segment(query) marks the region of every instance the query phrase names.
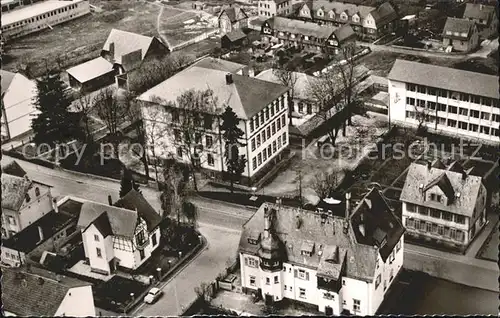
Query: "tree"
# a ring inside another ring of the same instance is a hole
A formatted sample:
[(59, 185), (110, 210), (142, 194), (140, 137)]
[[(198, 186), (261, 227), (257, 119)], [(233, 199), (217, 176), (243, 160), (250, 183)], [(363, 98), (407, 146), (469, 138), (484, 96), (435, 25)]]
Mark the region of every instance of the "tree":
[(92, 132), (90, 128), (90, 115), (93, 107), (94, 99), (90, 94), (85, 95), (83, 92), (80, 92), (77, 100), (74, 104), (75, 109), (80, 113), (81, 119), (83, 123), (87, 143), (92, 143), (93, 139)]
[[(415, 115), (415, 119), (418, 121), (417, 134), (421, 134), (425, 133), (427, 128), (426, 123), (429, 121), (430, 113), (429, 109), (425, 107), (425, 105), (422, 107), (415, 105), (414, 104)], [(437, 115), (436, 118), (437, 120)]]
[(286, 65), (281, 64), (277, 63), (273, 69), (273, 74), (281, 83), (281, 84), (290, 88), (289, 93), (288, 109), (289, 111), (288, 117), (290, 122), (288, 123), (292, 126), (292, 118), (293, 108), (295, 96), (295, 87), (298, 78), (296, 73)]
[(80, 125), (80, 119), (78, 115), (69, 111), (71, 100), (65, 91), (64, 83), (60, 78), (59, 74), (46, 73), (41, 79), (36, 81), (37, 89), (37, 94), (34, 98), (35, 107), (40, 113), (32, 119), (31, 125), (35, 135), (34, 140), (35, 144), (47, 143), (53, 146), (76, 139), (79, 140), (84, 140), (84, 133)]
[(315, 176), (313, 181), (311, 185), (312, 188), (320, 198), (320, 199), (324, 199), (330, 196), (335, 189), (338, 185), (338, 178), (336, 172), (330, 173), (319, 172)]
[(193, 227), (196, 226), (196, 222), (198, 217), (197, 210), (196, 206), (192, 203), (188, 201), (184, 201), (182, 205), (182, 214)]
[(184, 212), (191, 213), (190, 209), (184, 209), (187, 195), (189, 191), (186, 184), (182, 169), (179, 164), (172, 159), (166, 161), (162, 167), (163, 169), (163, 176), (164, 182), (162, 192), (160, 196), (161, 205), (164, 212), (164, 216), (171, 216), (175, 217), (178, 225), (181, 223), (181, 216), (183, 216)]
[(164, 143), (167, 132), (167, 127), (165, 123), (167, 122), (165, 108), (169, 107), (173, 103), (162, 104), (163, 101), (155, 97), (150, 105), (143, 107), (144, 115), (142, 122), (142, 128), (145, 140), (145, 144), (149, 146), (150, 152), (149, 159), (152, 159), (155, 173), (155, 179), (159, 182), (161, 176), (159, 172), (159, 160), (160, 162), (158, 151), (167, 147)]
[(108, 136), (113, 146), (113, 150), (115, 158), (119, 159), (119, 144), (121, 140), (120, 127), (127, 113), (127, 104), (119, 101), (113, 89), (109, 88), (105, 88), (98, 93), (95, 98), (95, 107), (98, 115), (104, 122), (108, 131)]
[(227, 106), (221, 118), (223, 122), (220, 128), (223, 133), (224, 151), (224, 155), (226, 166), (228, 177), (229, 175), (231, 193), (234, 193), (234, 182), (240, 178), (245, 168), (247, 160), (244, 155), (239, 155), (239, 147), (242, 147), (246, 145), (240, 141), (244, 134), (244, 132), (238, 127), (240, 120), (233, 111), (231, 107)]
[(120, 184), (120, 190), (119, 194), (120, 198), (124, 197), (125, 195), (133, 189), (141, 193), (139, 189), (139, 184), (137, 184), (133, 178), (132, 172), (128, 169), (125, 166), (123, 169), (122, 176)]

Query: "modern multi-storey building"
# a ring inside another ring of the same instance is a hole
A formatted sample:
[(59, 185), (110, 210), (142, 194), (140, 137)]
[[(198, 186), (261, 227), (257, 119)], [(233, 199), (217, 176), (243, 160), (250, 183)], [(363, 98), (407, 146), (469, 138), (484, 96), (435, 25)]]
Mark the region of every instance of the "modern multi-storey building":
[(245, 156), (247, 163), (240, 182), (249, 185), (253, 183), (268, 172), (282, 158), (288, 146), (288, 88), (281, 85), (234, 73), (244, 71), (240, 67), (235, 68), (224, 61), (216, 64), (213, 59), (204, 63), (194, 64), (139, 96), (138, 100), (142, 102), (142, 108), (147, 136), (154, 136), (155, 141), (149, 138), (149, 146), (153, 148), (157, 158), (167, 158), (172, 157), (181, 162), (190, 162), (192, 158), (187, 153), (183, 135), (184, 110), (177, 105), (178, 98), (188, 91), (198, 92), (211, 90), (213, 98), (195, 113), (198, 127), (192, 145), (203, 151), (197, 152), (196, 165), (213, 178), (221, 178), (225, 170), (224, 145), (220, 129), (221, 121), (220, 117), (226, 106), (230, 106), (240, 120), (239, 127), (245, 133), (241, 141), (246, 145), (239, 147), (239, 154)]
[(244, 226), (239, 245), (239, 254), (241, 269), (241, 282), (243, 291), (260, 295), (268, 304), (286, 299), (301, 302), (315, 306), (327, 315), (337, 315), (349, 313), (357, 315), (375, 315), (388, 289), (403, 266), (403, 240), (404, 228), (379, 190), (372, 190), (364, 197), (351, 214), (349, 196), (346, 205), (346, 217), (338, 217), (328, 213), (309, 211), (283, 206), (279, 204), (263, 204)]
[(30, 179), (26, 173), (17, 162), (13, 161), (2, 167), (2, 174), (1, 178), (2, 186), (2, 222), (1, 235), (3, 239), (9, 238), (35, 222), (43, 216), (52, 211), (54, 204), (51, 193), (51, 186)]
[(313, 22), (303, 21), (281, 17), (273, 17), (264, 22), (261, 29), (262, 39), (264, 42), (279, 43), (283, 44), (287, 47), (294, 47), (298, 49), (316, 53), (322, 53), (337, 54), (342, 46), (349, 42), (355, 41), (355, 34), (352, 28), (348, 25), (344, 25), (339, 27), (329, 26), (321, 26)]
[(391, 122), (414, 126), (421, 125), (440, 133), (460, 136), (465, 138), (495, 143), (499, 142), (499, 130), (500, 116), (498, 82), (498, 77), (496, 76), (403, 60), (396, 60), (393, 67), (388, 76), (390, 100), (389, 117)]
[(337, 1), (325, 0), (318, 0), (314, 1), (306, 1), (299, 10), (295, 18), (302, 20), (311, 21), (323, 25), (339, 26), (349, 24), (356, 33), (359, 39), (369, 38), (373, 40), (395, 31), (397, 27), (398, 15), (390, 3), (386, 2), (378, 7), (367, 6)]
[(409, 169), (400, 199), (403, 203), (403, 222), (407, 230), (407, 235), (413, 238), (457, 248), (464, 251), (486, 223), (487, 191), (481, 177), (471, 175), (456, 161), (448, 166), (437, 160), (426, 165), (412, 163)]
[(47, 28), (51, 28), (56, 25), (62, 23), (72, 20), (90, 13), (90, 9), (89, 2), (84, 0), (49, 0), (31, 4), (33, 5), (22, 6), (14, 10), (2, 13), (1, 29), (3, 38), (6, 40), (17, 38), (25, 35), (43, 30)]
[(302, 0), (258, 0), (258, 16), (264, 18), (268, 18), (276, 16), (287, 16), (293, 14), (295, 8), (299, 5), (305, 1)]

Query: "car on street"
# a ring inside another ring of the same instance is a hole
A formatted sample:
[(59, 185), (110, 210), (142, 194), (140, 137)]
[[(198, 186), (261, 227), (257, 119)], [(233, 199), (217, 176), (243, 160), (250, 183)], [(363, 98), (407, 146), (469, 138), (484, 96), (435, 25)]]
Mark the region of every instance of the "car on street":
[(154, 287), (155, 288), (151, 288), (151, 289), (144, 298), (144, 303), (146, 303), (151, 304), (155, 302), (159, 299), (163, 292), (158, 288)]

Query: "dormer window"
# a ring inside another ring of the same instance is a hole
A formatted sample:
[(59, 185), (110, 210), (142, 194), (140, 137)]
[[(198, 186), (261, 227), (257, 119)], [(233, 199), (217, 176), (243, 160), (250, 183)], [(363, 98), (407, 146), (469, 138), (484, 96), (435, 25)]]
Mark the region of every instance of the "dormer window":
[(454, 32), (453, 35), (455, 36), (459, 36), (459, 32)]
[(35, 189), (35, 194), (37, 197), (40, 196), (40, 190), (37, 186)]
[(446, 32), (447, 35), (452, 35), (452, 32), (448, 30)]
[(442, 196), (438, 194), (432, 193), (430, 195), (430, 200), (433, 201), (438, 202), (442, 202), (441, 199), (442, 201)]
[(467, 33), (461, 33), (461, 36), (465, 38), (467, 37)]
[(28, 193), (26, 193), (25, 196), (25, 200), (26, 202), (30, 202), (31, 199)]
[(322, 17), (324, 14), (322, 10), (320, 8), (317, 12), (317, 16)]
[(347, 14), (344, 12), (340, 15), (341, 20), (347, 20), (348, 18)]
[(356, 23), (360, 21), (358, 20), (360, 20), (358, 15), (354, 15), (352, 18), (353, 22), (357, 22)]
[(309, 11), (307, 9), (303, 9), (302, 11), (302, 15), (304, 15), (308, 16), (309, 15)]
[(305, 256), (309, 256), (309, 257), (313, 254), (311, 252), (303, 251), (301, 251), (301, 255)]
[(309, 36), (304, 36), (304, 40), (308, 41), (309, 40)]
[(329, 14), (330, 19), (335, 19), (335, 15), (334, 11), (330, 11)]
[(249, 244), (256, 245), (258, 244), (258, 241), (255, 239), (253, 239), (249, 238), (248, 241)]
[(271, 33), (271, 29), (269, 28), (265, 28), (263, 29), (264, 33), (269, 34)]

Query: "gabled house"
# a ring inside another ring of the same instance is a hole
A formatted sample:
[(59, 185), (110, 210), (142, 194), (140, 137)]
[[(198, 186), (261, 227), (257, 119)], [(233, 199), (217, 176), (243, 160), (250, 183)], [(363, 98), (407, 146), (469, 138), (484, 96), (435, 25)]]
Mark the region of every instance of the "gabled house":
[(234, 49), (239, 48), (248, 44), (248, 39), (246, 34), (240, 29), (237, 29), (225, 34), (221, 37), (221, 48), (224, 49), (230, 50)]
[(144, 60), (157, 56), (161, 56), (169, 53), (169, 48), (161, 41), (156, 37), (151, 37), (116, 29), (112, 29), (101, 51), (101, 56), (114, 65), (117, 73), (121, 74), (126, 73), (138, 67)]
[(32, 267), (24, 269), (18, 269), (2, 267), (2, 316), (30, 316), (34, 317), (38, 316), (53, 317), (61, 316), (76, 317), (89, 317), (96, 316), (94, 301), (92, 290), (92, 284), (37, 268)]
[(478, 47), (479, 43), (479, 35), (477, 27), (475, 22), (469, 20), (457, 18), (448, 17), (445, 24), (442, 35), (443, 39), (443, 45), (445, 48), (451, 45), (453, 51), (466, 52), (473, 50)]
[(424, 164), (411, 163), (400, 198), (403, 203), (403, 220), (410, 238), (423, 241), (428, 240), (437, 244), (458, 249), (464, 251), (486, 223), (487, 191), (481, 177), (472, 175), (456, 161), (447, 166), (438, 160)]
[(497, 12), (495, 6), (490, 6), (482, 4), (471, 3), (467, 3), (463, 16), (463, 18), (475, 22), (477, 26), (480, 33), (481, 37), (486, 38), (498, 33), (498, 19)]
[(305, 1), (295, 18), (307, 21), (311, 21), (322, 25), (339, 26), (349, 24), (356, 33), (359, 39), (377, 39), (396, 30), (398, 19), (398, 15), (393, 6), (388, 2), (384, 3), (377, 7), (361, 5), (337, 1), (325, 0), (316, 0), (314, 1)]
[(31, 119), (38, 114), (34, 104), (33, 99), (37, 93), (36, 83), (19, 73), (14, 73), (2, 70), (0, 71), (1, 79), (1, 137), (2, 141), (11, 139), (25, 134), (31, 131)]
[(303, 21), (281, 17), (274, 17), (265, 21), (262, 26), (261, 32), (263, 41), (270, 43), (280, 43), (287, 47), (294, 47), (300, 50), (316, 53), (321, 53), (336, 54), (341, 46), (349, 42), (355, 41), (355, 34), (350, 25), (344, 25), (340, 27), (326, 26), (321, 26), (313, 22)]
[(102, 57), (99, 57), (70, 68), (66, 71), (68, 74), (70, 87), (81, 92), (90, 92), (115, 83), (115, 77), (117, 73), (117, 70), (112, 63)]
[(258, 293), (268, 305), (286, 299), (305, 303), (315, 306), (327, 316), (344, 314), (365, 315), (374, 315), (382, 302), (388, 290), (403, 266), (403, 235), (405, 230), (386, 200), (378, 190), (371, 190), (351, 212), (349, 197), (347, 197), (345, 218), (321, 211), (308, 211), (276, 204), (264, 203), (244, 226), (239, 245), (242, 290), (246, 293)]
[(218, 23), (221, 36), (222, 35), (232, 32), (239, 29), (240, 31), (248, 28), (248, 16), (244, 10), (237, 6), (230, 5), (222, 8), (218, 16)]
[(9, 238), (35, 222), (43, 216), (53, 210), (54, 203), (51, 193), (51, 186), (30, 179), (26, 173), (19, 165), (16, 161), (12, 161), (2, 167), (2, 174), (1, 178), (2, 186), (2, 226), (1, 235), (3, 239)]
[(161, 237), (160, 228), (161, 217), (149, 204), (142, 195), (133, 190), (111, 206), (90, 201), (86, 201), (82, 204), (77, 226), (81, 231), (85, 255), (89, 262), (91, 271), (107, 275), (113, 272), (120, 266), (134, 271), (147, 260), (159, 245)]

